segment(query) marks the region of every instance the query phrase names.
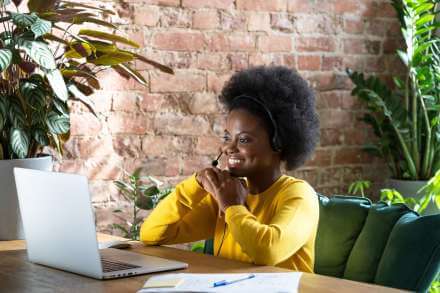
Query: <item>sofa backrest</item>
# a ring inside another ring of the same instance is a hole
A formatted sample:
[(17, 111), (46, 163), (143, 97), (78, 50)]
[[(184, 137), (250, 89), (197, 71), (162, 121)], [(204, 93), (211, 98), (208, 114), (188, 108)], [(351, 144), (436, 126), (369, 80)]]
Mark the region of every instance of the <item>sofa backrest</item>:
[(315, 248), (315, 272), (321, 274), (404, 289), (419, 291), (425, 291), (439, 270), (440, 256), (440, 215), (421, 217), (402, 204), (388, 206), (384, 203), (372, 204), (370, 200), (361, 197), (339, 196), (328, 197), (320, 195), (320, 217)]

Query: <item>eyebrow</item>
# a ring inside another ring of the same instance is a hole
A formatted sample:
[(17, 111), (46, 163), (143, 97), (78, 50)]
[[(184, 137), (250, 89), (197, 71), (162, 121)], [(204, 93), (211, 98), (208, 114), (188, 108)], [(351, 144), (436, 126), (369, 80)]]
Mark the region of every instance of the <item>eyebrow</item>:
[[(247, 134), (253, 136), (254, 136), (256, 135), (251, 132), (245, 131), (241, 131), (243, 132), (240, 132), (236, 135)], [(225, 129), (224, 132), (230, 134), (228, 130)]]

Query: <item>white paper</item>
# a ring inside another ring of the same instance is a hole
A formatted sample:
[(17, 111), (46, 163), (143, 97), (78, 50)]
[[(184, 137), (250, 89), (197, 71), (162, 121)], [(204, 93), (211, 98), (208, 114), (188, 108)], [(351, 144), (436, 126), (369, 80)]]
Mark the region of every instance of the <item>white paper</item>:
[(175, 279), (180, 278), (184, 280), (181, 284), (173, 288), (151, 288), (138, 290), (138, 293), (159, 292), (241, 292), (264, 293), (294, 293), (298, 292), (299, 280), (301, 276), (301, 272), (291, 272), (287, 273), (253, 273), (255, 278), (248, 279), (224, 286), (213, 287), (213, 283), (223, 280), (231, 280), (245, 277), (250, 275), (252, 273), (228, 274), (185, 274), (187, 273), (159, 275), (151, 277), (150, 279)]

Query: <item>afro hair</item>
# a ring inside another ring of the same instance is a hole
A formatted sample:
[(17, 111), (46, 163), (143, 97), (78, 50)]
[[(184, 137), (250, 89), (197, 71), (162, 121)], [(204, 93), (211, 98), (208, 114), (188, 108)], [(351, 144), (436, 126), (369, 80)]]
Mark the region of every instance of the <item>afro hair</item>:
[[(319, 119), (315, 109), (315, 98), (314, 93), (307, 83), (297, 72), (282, 66), (257, 66), (235, 73), (225, 85), (219, 98), (221, 103), (230, 111), (239, 108), (244, 109), (262, 118), (271, 138), (275, 133), (273, 128), (277, 127), (278, 140), (281, 146), (281, 160), (285, 162), (287, 170), (292, 170), (300, 167), (312, 153), (319, 138)], [(269, 116), (259, 103), (255, 102), (252, 98), (256, 99), (262, 103), (272, 115), (275, 124), (270, 120)], [(249, 96), (251, 99), (243, 99), (242, 96)]]

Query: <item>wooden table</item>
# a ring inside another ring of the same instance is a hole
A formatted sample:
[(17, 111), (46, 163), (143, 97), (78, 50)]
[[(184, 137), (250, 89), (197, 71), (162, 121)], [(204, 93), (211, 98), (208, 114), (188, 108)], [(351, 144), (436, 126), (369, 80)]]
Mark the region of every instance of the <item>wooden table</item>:
[[(0, 241), (0, 292), (67, 292), (92, 292), (96, 293), (103, 292), (135, 292), (141, 288), (145, 281), (151, 274), (127, 278), (101, 281), (31, 263), (27, 261), (24, 241), (18, 240), (14, 241)], [(285, 272), (289, 270), (268, 266), (258, 266), (250, 264), (178, 249), (169, 247), (146, 247), (138, 243), (133, 243), (131, 250), (136, 252), (185, 262), (189, 264), (189, 269), (176, 271), (176, 272), (197, 273), (275, 272)], [(395, 289), (313, 274), (304, 273), (300, 280), (299, 292), (333, 292), (337, 293), (350, 292), (402, 292)], [(99, 241), (107, 241), (115, 238), (115, 237), (102, 234), (98, 234)]]

